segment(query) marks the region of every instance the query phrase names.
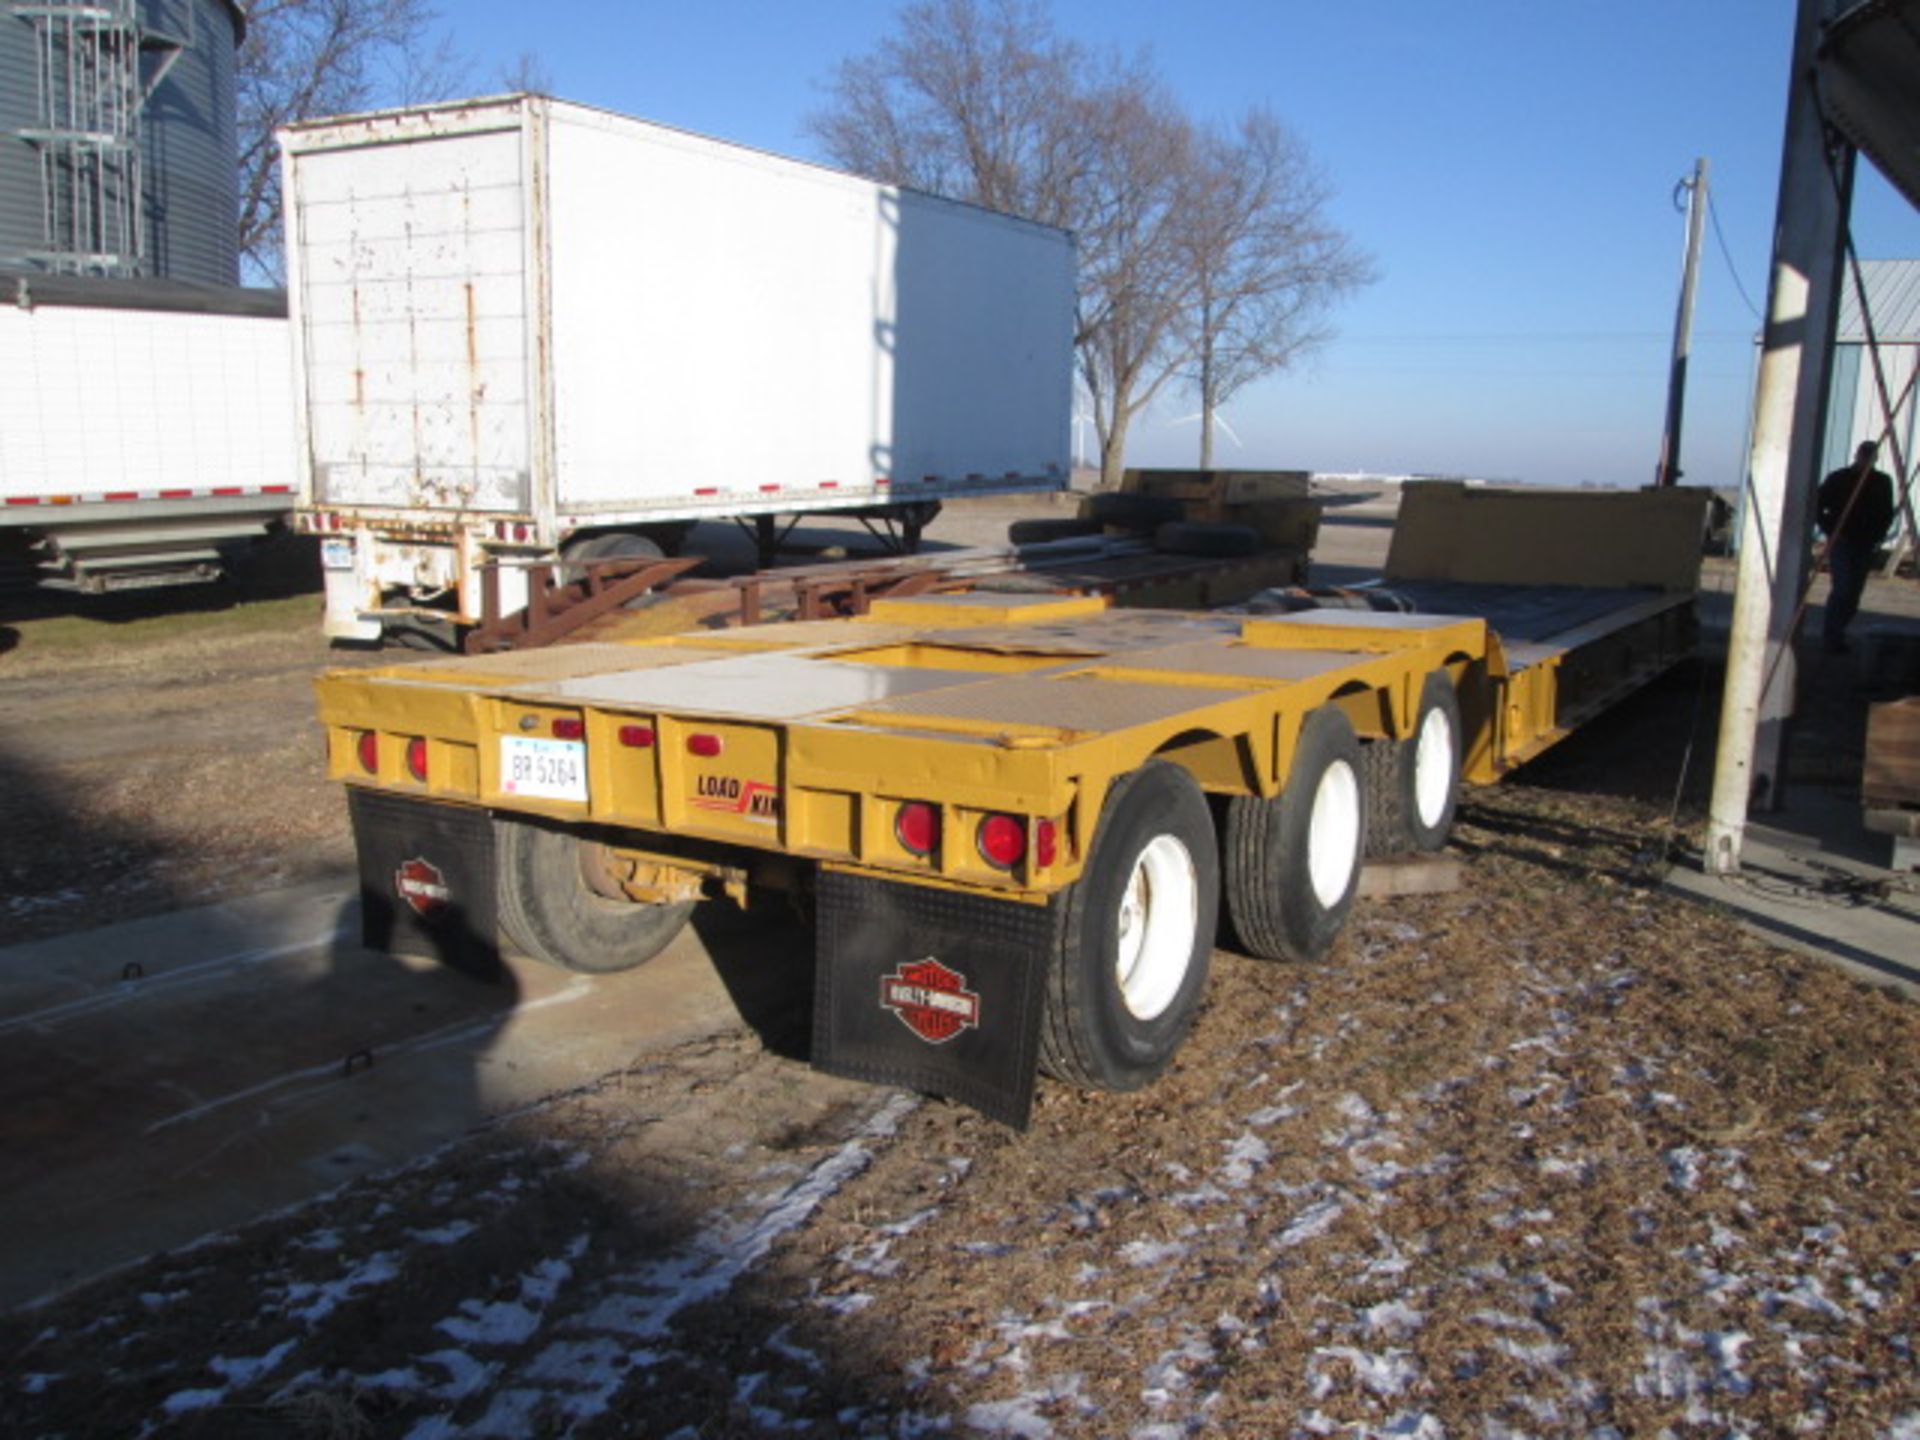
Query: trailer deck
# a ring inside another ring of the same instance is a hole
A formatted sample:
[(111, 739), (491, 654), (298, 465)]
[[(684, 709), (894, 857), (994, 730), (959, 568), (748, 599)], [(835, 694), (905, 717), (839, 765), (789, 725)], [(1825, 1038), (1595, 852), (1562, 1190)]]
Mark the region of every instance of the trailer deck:
[(1320, 608), (1220, 613), (1114, 609), (1109, 597), (979, 591), (878, 600), (865, 615), (569, 646), (332, 674), (318, 682), (332, 774), (350, 786), (372, 942), (474, 951), (502, 932), (529, 954), (580, 970), (622, 969), (657, 951), (701, 895), (796, 883), (817, 901), (816, 1064), (953, 1095), (1016, 1124), (1025, 1122), (1035, 1066), (1082, 1085), (1132, 1089), (1164, 1069), (1197, 1011), (1219, 907), (1247, 953), (1298, 960), (1323, 956), (1346, 919), (1371, 829), (1409, 850), (1444, 845), (1461, 779), (1491, 782), (1690, 651), (1701, 498), (1682, 494), (1502, 495), (1443, 486), (1407, 500), (1383, 589)]

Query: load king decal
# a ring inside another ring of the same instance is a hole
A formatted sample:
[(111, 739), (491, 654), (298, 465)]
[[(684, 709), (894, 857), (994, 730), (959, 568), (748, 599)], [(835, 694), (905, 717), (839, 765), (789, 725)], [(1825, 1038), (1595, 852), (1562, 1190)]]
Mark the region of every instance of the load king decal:
[(881, 976), (881, 1005), (895, 1014), (913, 1032), (928, 1043), (941, 1044), (980, 1024), (980, 996), (966, 988), (965, 977), (929, 955), (922, 960), (900, 964), (891, 974)]
[(741, 815), (753, 820), (772, 823), (778, 819), (780, 810), (780, 793), (778, 785), (728, 776), (704, 774), (695, 776), (692, 806), (701, 809)]
[(425, 858), (415, 857), (404, 861), (394, 874), (395, 890), (400, 899), (422, 918), (431, 918), (447, 906), (451, 898), (451, 892), (441, 871)]

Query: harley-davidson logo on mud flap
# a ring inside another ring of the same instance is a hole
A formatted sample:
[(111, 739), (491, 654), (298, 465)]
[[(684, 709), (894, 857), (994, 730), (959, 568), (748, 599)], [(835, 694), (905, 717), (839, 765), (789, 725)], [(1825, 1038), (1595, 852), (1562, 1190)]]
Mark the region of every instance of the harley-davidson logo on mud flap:
[(753, 820), (771, 823), (778, 819), (780, 811), (780, 787), (769, 783), (716, 775), (700, 775), (695, 777), (694, 792), (691, 803), (695, 808), (741, 815)]
[(930, 956), (918, 961), (901, 964), (892, 974), (881, 976), (881, 1005), (892, 1012), (920, 1038), (934, 1045), (949, 1041), (963, 1030), (977, 1028), (980, 1022), (980, 995), (965, 988), (965, 977)]
[(431, 919), (447, 906), (452, 898), (443, 873), (425, 858), (414, 857), (404, 862), (397, 870), (394, 877), (396, 893), (415, 913), (425, 919)]

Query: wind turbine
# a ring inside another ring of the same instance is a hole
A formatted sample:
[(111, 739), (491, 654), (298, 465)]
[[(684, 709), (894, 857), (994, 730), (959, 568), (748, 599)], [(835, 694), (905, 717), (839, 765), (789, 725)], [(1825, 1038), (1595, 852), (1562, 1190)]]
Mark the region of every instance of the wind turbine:
[[(1242, 441), (1221, 411), (1216, 410), (1212, 417), (1214, 424), (1219, 427), (1233, 443), (1237, 449), (1245, 449)], [(1202, 434), (1200, 469), (1210, 469), (1212, 460), (1210, 440), (1210, 436)], [(1202, 411), (1174, 418), (1170, 423), (1175, 425), (1202, 420)]]

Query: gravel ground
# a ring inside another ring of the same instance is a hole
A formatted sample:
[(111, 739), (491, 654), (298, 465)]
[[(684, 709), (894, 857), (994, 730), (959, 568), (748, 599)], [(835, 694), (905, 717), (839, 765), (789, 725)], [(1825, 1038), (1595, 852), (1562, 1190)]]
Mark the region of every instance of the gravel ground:
[[(955, 1106), (869, 1088), (801, 1086), (801, 1066), (743, 1026), (541, 1103), (404, 1167), (0, 1321), (0, 1431), (34, 1435), (753, 1435), (1260, 1436), (1781, 1435), (1920, 1437), (1920, 1143), (1914, 1132), (1920, 1011), (1750, 938), (1727, 917), (1656, 888), (1686, 740), (1712, 734), (1714, 676), (1689, 669), (1654, 687), (1499, 788), (1469, 797), (1456, 841), (1467, 878), (1455, 894), (1366, 904), (1326, 965), (1292, 968), (1220, 952), (1207, 1008), (1174, 1070), (1144, 1093), (1111, 1097), (1043, 1083), (1032, 1131), (1017, 1136)], [(114, 906), (176, 903), (227, 863), (302, 865), (345, 840), (311, 739), (207, 713), (297, 715), (292, 699), (235, 701), (285, 636), (158, 661), (146, 677), (179, 681), (178, 715), (141, 768), (84, 753), (86, 724), (128, 702), (108, 684), (66, 702), (57, 686), (0, 712), (12, 781), (31, 776), (33, 809), (6, 787), (6, 864), (49, 895), (65, 884), (83, 897), (14, 911), (11, 924), (71, 926)], [(1695, 833), (1703, 776), (1683, 785), (1678, 838)], [(181, 745), (201, 733), (232, 766), (205, 772)], [(33, 716), (70, 751), (25, 748)], [(121, 848), (83, 868), (102, 836)], [(168, 860), (151, 888), (130, 878)]]

